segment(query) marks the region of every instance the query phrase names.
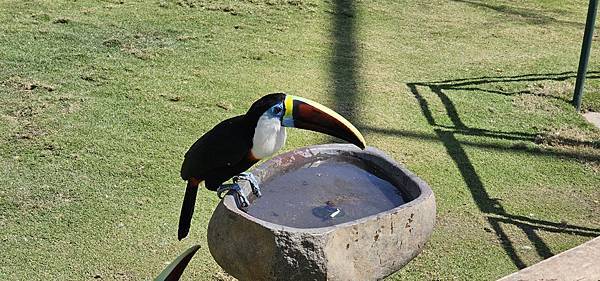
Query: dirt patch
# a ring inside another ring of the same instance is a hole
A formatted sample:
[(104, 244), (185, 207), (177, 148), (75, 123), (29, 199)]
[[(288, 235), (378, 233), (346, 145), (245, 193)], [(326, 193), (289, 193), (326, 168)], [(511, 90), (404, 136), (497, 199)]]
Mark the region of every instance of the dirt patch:
[(262, 55), (258, 54), (252, 54), (250, 55), (242, 55), (243, 60), (244, 59), (257, 61), (261, 61), (265, 58)]
[(66, 114), (70, 114), (76, 112), (80, 109), (80, 105), (83, 101), (83, 99), (81, 98), (77, 98), (65, 96), (62, 96), (58, 98), (58, 104), (60, 112)]
[(183, 41), (181, 42), (188, 41), (189, 41), (197, 39), (197, 36), (187, 35), (180, 35), (176, 37), (177, 42), (178, 41)]
[(56, 87), (48, 83), (43, 82), (30, 79), (23, 78), (18, 76), (13, 76), (2, 83), (11, 88), (22, 91), (32, 91), (38, 89), (44, 90), (50, 92), (55, 91)]
[(225, 101), (221, 101), (216, 104), (216, 106), (227, 111), (231, 110), (235, 109), (234, 108), (233, 104), (230, 103)]
[(261, 7), (290, 8), (294, 8), (298, 10), (314, 10), (318, 5), (307, 0), (257, 0), (241, 1), (234, 4), (224, 4), (218, 1), (204, 0), (159, 0), (159, 6), (163, 8), (168, 8), (172, 6), (177, 6), (187, 8), (201, 8), (210, 11), (221, 12), (228, 13), (232, 15), (238, 15), (245, 10), (244, 7)]
[(552, 115), (561, 113), (561, 109), (556, 104), (556, 100), (568, 102), (572, 93), (573, 85), (571, 81), (544, 81), (542, 82), (530, 83), (525, 90), (521, 92), (513, 98), (513, 105), (528, 113), (536, 113), (543, 112)]
[(593, 161), (587, 162), (586, 161), (585, 166), (591, 170), (595, 173), (597, 174), (600, 173), (600, 160), (598, 161)]
[(21, 130), (14, 135), (15, 138), (19, 139), (28, 140), (32, 140), (44, 135), (45, 135), (45, 132), (37, 127), (30, 123), (29, 123), (25, 125), (24, 125)]
[(115, 38), (110, 38), (108, 39), (103, 41), (102, 44), (103, 45), (110, 48), (114, 47), (118, 47), (122, 44), (120, 40)]
[[(71, 191), (63, 189), (57, 186), (53, 186), (45, 184), (41, 184), (36, 186), (24, 186), (13, 191), (15, 194), (11, 197), (16, 199), (12, 202), (16, 207), (24, 212), (46, 212), (53, 209), (70, 204), (78, 200), (77, 196)], [(35, 187), (35, 191), (31, 190)]]
[(89, 82), (97, 86), (103, 85), (106, 84), (109, 79), (105, 76), (101, 74), (94, 72), (91, 72), (80, 75), (80, 79), (85, 80), (83, 81)]
[(160, 98), (161, 97), (168, 100), (172, 102), (176, 102), (184, 100), (183, 99), (183, 97), (178, 95), (174, 95), (160, 94)]
[(109, 48), (119, 49), (123, 52), (134, 56), (139, 59), (146, 60), (152, 59), (159, 56), (163, 52), (169, 49), (179, 41), (184, 41), (196, 39), (194, 36), (180, 36), (176, 37), (169, 33), (161, 32), (141, 32), (143, 33), (129, 34), (122, 34), (113, 36), (102, 41), (102, 46)]
[(513, 105), (517, 107), (523, 111), (527, 113), (535, 113), (544, 112), (552, 115), (557, 114), (561, 112), (560, 108), (551, 103), (548, 99), (542, 96), (525, 94), (524, 94), (513, 97)]
[(120, 271), (112, 274), (113, 281), (114, 280), (139, 280), (135, 273), (131, 271)]
[(231, 14), (232, 15), (238, 15), (239, 13), (234, 7), (227, 5), (211, 5), (205, 6), (201, 4), (202, 7), (209, 11), (218, 11)]
[(596, 133), (592, 133), (592, 134), (584, 132), (581, 129), (568, 127), (569, 128), (564, 128), (556, 129), (552, 131), (542, 133), (535, 136), (534, 142), (537, 144), (556, 147), (586, 147), (596, 149), (600, 149), (600, 134)]
[(542, 150), (547, 151), (554, 152), (572, 157), (581, 163), (587, 168), (596, 173), (600, 173), (600, 133), (594, 132), (585, 132), (577, 128), (562, 128), (536, 135), (534, 141)]
[(533, 83), (528, 85), (527, 91), (531, 92), (533, 95), (540, 96), (552, 97), (563, 98), (569, 97), (572, 93), (574, 86), (571, 81), (545, 81), (543, 82)]
[(71, 22), (71, 20), (67, 18), (61, 17), (58, 18), (53, 21), (53, 23), (58, 24), (67, 24)]
[(126, 53), (134, 56), (139, 59), (146, 60), (152, 59), (154, 55), (145, 50), (138, 48), (135, 46), (131, 44), (125, 44), (121, 49), (122, 51)]
[(39, 141), (45, 136), (49, 134), (52, 130), (42, 125), (49, 115), (54, 116), (64, 114), (69, 114), (79, 110), (82, 99), (63, 95), (57, 96), (57, 93), (49, 94), (42, 94), (40, 91), (54, 92), (56, 87), (47, 83), (15, 76), (6, 80), (1, 83), (9, 88), (9, 92), (15, 93), (12, 98), (6, 106), (6, 111), (0, 113), (2, 117), (10, 122), (14, 127), (14, 131), (7, 135), (14, 140), (20, 140), (29, 141), (35, 144), (39, 150), (53, 152), (52, 154), (57, 151), (56, 146), (49, 146)]

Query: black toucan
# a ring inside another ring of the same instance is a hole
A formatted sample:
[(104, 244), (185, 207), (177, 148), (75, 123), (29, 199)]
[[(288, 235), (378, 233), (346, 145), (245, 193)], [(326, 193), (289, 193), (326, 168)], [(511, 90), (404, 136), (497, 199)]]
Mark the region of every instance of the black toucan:
[(273, 93), (265, 96), (254, 102), (246, 114), (234, 117), (221, 122), (197, 140), (185, 155), (181, 170), (181, 178), (187, 181), (187, 186), (180, 216), (178, 235), (179, 240), (187, 236), (193, 212), (198, 186), (203, 181), (207, 189), (215, 191), (225, 182), (235, 176), (247, 170), (261, 159), (271, 156), (283, 147), (286, 139), (286, 132), (285, 127), (292, 127), (310, 130), (327, 134), (348, 141), (364, 150), (365, 142), (363, 137), (357, 129), (347, 120), (332, 110), (320, 104), (310, 100), (282, 93)]

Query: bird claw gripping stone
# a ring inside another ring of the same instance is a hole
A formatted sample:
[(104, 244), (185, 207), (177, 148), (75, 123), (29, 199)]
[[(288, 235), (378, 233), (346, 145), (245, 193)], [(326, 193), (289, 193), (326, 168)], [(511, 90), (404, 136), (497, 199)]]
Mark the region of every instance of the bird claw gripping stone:
[(236, 198), (236, 202), (239, 208), (246, 208), (249, 206), (249, 202), (248, 198), (244, 195), (243, 191), (239, 184), (238, 185), (236, 181), (234, 184), (223, 185), (217, 189), (217, 194), (220, 199), (223, 199), (224, 195), (222, 194), (230, 191), (234, 191), (233, 192)]
[(248, 172), (245, 172), (238, 175), (233, 178), (233, 182), (236, 183), (241, 180), (245, 180), (249, 182), (251, 186), (252, 190), (252, 191), (257, 197), (261, 197), (262, 195), (259, 185), (257, 180), (253, 174)]

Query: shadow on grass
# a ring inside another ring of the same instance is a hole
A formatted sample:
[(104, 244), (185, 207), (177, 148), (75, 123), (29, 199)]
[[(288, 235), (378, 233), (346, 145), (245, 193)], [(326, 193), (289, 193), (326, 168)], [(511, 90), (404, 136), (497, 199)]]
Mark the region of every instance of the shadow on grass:
[(481, 1), (469, 0), (453, 0), (451, 1), (463, 3), (481, 8), (489, 9), (510, 17), (516, 20), (530, 24), (542, 25), (553, 24), (559, 24), (571, 26), (580, 28), (585, 25), (582, 23), (570, 21), (560, 20), (550, 16), (542, 14), (538, 11), (533, 9), (514, 6), (503, 4), (495, 5)]
[[(575, 79), (577, 74), (576, 72), (561, 72), (563, 73), (532, 74), (509, 76), (489, 76), (473, 78), (426, 82), (409, 83), (409, 87), (412, 85), (411, 91), (416, 86), (426, 86), (439, 91), (444, 90), (451, 90), (474, 91), (484, 92), (508, 96), (520, 95), (524, 94), (529, 95), (537, 95), (529, 90), (508, 91), (483, 88), (481, 85), (488, 85), (496, 83), (519, 82), (553, 81), (565, 81), (571, 79)], [(587, 79), (596, 79), (600, 78), (600, 71), (591, 71), (587, 73)], [(549, 98), (556, 99), (570, 103), (572, 100), (562, 97), (544, 95), (544, 97)]]
[(332, 35), (333, 41), (333, 51), (330, 63), (330, 69), (331, 77), (334, 87), (334, 95), (336, 102), (335, 110), (345, 116), (351, 122), (356, 124), (357, 118), (356, 106), (358, 102), (357, 75), (357, 59), (356, 22), (355, 18), (356, 12), (355, 5), (353, 0), (333, 0), (334, 7)]
[[(575, 159), (587, 162), (600, 161), (600, 159), (597, 155), (588, 153), (557, 150), (542, 149), (537, 147), (530, 147), (519, 145), (511, 145), (500, 142), (496, 143), (486, 143), (467, 141), (459, 141), (460, 145), (490, 150), (503, 151), (509, 151), (514, 153), (527, 154), (534, 156), (545, 157), (558, 157), (566, 159)], [(400, 137), (409, 138), (433, 142), (442, 142), (437, 134), (432, 134), (414, 131), (394, 129), (380, 128), (368, 125), (360, 126), (360, 131), (383, 135), (390, 135)], [(449, 132), (459, 135), (482, 136), (498, 139), (513, 140), (526, 140), (529, 138), (524, 138), (510, 134), (510, 132), (497, 132), (485, 130), (486, 133), (478, 133), (476, 128), (475, 131), (469, 131), (453, 130)], [(569, 140), (573, 143), (579, 145), (584, 145), (588, 142), (578, 142), (574, 140)]]
[[(470, 144), (457, 140), (456, 135), (474, 135), (507, 140), (514, 140), (535, 141), (535, 135), (519, 132), (509, 132), (495, 131), (469, 127), (462, 122), (453, 102), (443, 91), (448, 89), (452, 90), (457, 89), (456, 85), (470, 85), (497, 82), (507, 82), (566, 79), (575, 73), (562, 73), (560, 74), (538, 75), (524, 75), (516, 77), (494, 77), (425, 83), (407, 83), (408, 87), (420, 106), (423, 114), (432, 128), (436, 138), (442, 142), (447, 152), (457, 167), (473, 198), (480, 211), (486, 214), (488, 222), (500, 240), (504, 249), (517, 268), (523, 268), (527, 266), (517, 253), (508, 235), (503, 229), (501, 224), (510, 224), (516, 226), (524, 232), (535, 248), (539, 256), (545, 259), (553, 255), (550, 249), (537, 232), (541, 230), (549, 232), (566, 233), (589, 237), (600, 236), (600, 229), (595, 229), (528, 218), (507, 213), (498, 199), (491, 198), (462, 146)], [(440, 100), (444, 106), (447, 114), (453, 125), (449, 126), (442, 126), (436, 123), (427, 101), (419, 92), (419, 87), (428, 87)], [(600, 161), (596, 155), (586, 155), (579, 153), (573, 153), (569, 155), (565, 152), (559, 152), (525, 149), (518, 147), (501, 147), (483, 144), (494, 149), (525, 151), (537, 156), (556, 156), (582, 158), (593, 161)], [(570, 140), (574, 144), (578, 143), (574, 140)]]
[[(535, 219), (507, 213), (499, 200), (490, 196), (463, 147), (470, 146), (485, 149), (526, 153), (535, 156), (573, 158), (589, 161), (600, 161), (596, 155), (563, 151), (545, 150), (523, 146), (508, 145), (504, 143), (482, 143), (457, 140), (456, 135), (483, 136), (492, 139), (535, 142), (537, 135), (523, 132), (508, 132), (469, 127), (462, 121), (454, 104), (444, 91), (449, 90), (478, 91), (501, 95), (536, 94), (529, 91), (510, 92), (484, 89), (483, 85), (493, 83), (541, 81), (548, 80), (560, 81), (574, 78), (577, 73), (571, 72), (509, 76), (484, 77), (428, 82), (407, 83), (408, 87), (420, 106), (422, 114), (432, 128), (432, 134), (381, 128), (370, 126), (362, 126), (357, 114), (359, 97), (357, 82), (357, 48), (355, 12), (356, 8), (352, 0), (334, 0), (334, 16), (332, 21), (333, 55), (330, 62), (330, 69), (336, 103), (335, 109), (360, 127), (361, 131), (437, 142), (441, 142), (457, 167), (477, 206), (486, 216), (489, 224), (501, 242), (502, 246), (517, 268), (523, 268), (527, 266), (519, 256), (509, 236), (503, 228), (503, 224), (514, 225), (524, 233), (532, 243), (540, 257), (547, 258), (554, 254), (537, 232), (542, 231), (557, 233), (567, 233), (587, 237), (600, 236), (600, 229), (590, 228)], [(419, 92), (419, 87), (425, 87), (435, 93), (444, 106), (453, 126), (446, 126), (437, 123), (426, 99)], [(561, 22), (549, 17), (539, 16), (528, 10), (508, 7), (498, 7), (470, 0), (453, 0), (476, 5), (532, 19), (534, 23)], [(566, 139), (562, 141), (571, 145), (591, 145), (588, 143)], [(600, 78), (599, 72), (588, 72), (588, 78)], [(549, 97), (569, 102), (563, 97)]]

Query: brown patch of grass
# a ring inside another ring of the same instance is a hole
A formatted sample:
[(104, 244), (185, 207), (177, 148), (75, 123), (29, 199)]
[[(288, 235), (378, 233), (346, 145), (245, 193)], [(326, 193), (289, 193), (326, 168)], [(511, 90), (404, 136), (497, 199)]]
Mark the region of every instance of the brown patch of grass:
[(534, 142), (546, 149), (572, 153), (581, 156), (576, 157), (583, 165), (595, 173), (600, 173), (600, 134), (596, 131), (589, 133), (584, 132), (580, 129), (572, 127), (564, 127), (536, 135)]
[(122, 44), (120, 40), (115, 38), (110, 38), (106, 40), (104, 40), (102, 44), (107, 47), (117, 47), (121, 45)]
[(140, 49), (135, 46), (131, 44), (124, 44), (121, 50), (126, 53), (134, 56), (139, 59), (146, 60), (152, 59), (153, 55), (147, 51), (142, 49)]
[(159, 96), (173, 102), (183, 101), (183, 97), (178, 95), (174, 95), (160, 94)]
[(547, 80), (549, 81), (537, 82), (529, 84), (523, 94), (516, 96), (513, 100), (513, 104), (527, 113), (537, 113), (541, 112), (553, 115), (560, 113), (560, 108), (552, 103), (553, 99), (569, 100), (574, 86), (571, 81), (557, 81)]
[(138, 59), (147, 60), (158, 57), (161, 53), (168, 50), (172, 51), (171, 47), (178, 41), (183, 41), (195, 39), (195, 36), (180, 36), (176, 38), (173, 37), (167, 33), (163, 32), (139, 32), (141, 33), (116, 35), (106, 39), (102, 43), (103, 46), (110, 48), (119, 48), (123, 52), (132, 55)]
[[(43, 184), (42, 185), (30, 186), (23, 186), (15, 190), (14, 191), (14, 201), (12, 202), (16, 207), (25, 212), (34, 211), (47, 211), (62, 206), (70, 204), (77, 200), (76, 196), (71, 192), (63, 190), (59, 190), (55, 187)], [(36, 188), (36, 192), (32, 190)]]
[(32, 124), (28, 123), (29, 124), (24, 125), (20, 131), (15, 134), (15, 138), (20, 139), (28, 140), (32, 140), (44, 135), (45, 135), (45, 132)]
[(193, 8), (197, 6), (197, 1), (193, 0), (177, 0), (176, 3), (178, 5), (184, 7)]
[(563, 127), (549, 132), (545, 132), (541, 134), (536, 135), (534, 142), (537, 144), (556, 147), (584, 147), (596, 149), (600, 149), (600, 133), (591, 133), (583, 132), (581, 129), (572, 127)]
[(243, 9), (242, 7), (250, 5), (255, 7), (260, 6), (265, 6), (281, 8), (289, 7), (290, 8), (294, 8), (300, 10), (312, 10), (319, 5), (316, 3), (305, 0), (252, 0), (240, 1), (234, 4), (223, 4), (218, 1), (202, 0), (163, 0), (159, 2), (159, 6), (164, 8), (169, 7), (171, 3), (181, 7), (190, 8), (202, 8), (208, 11), (214, 11), (228, 13), (232, 15), (238, 15)]
[(595, 173), (597, 174), (600, 173), (600, 161), (590, 161), (585, 163), (585, 166), (591, 170)]
[(18, 95), (10, 101), (10, 110), (2, 113), (2, 118), (10, 122), (16, 128), (9, 136), (14, 140), (27, 140), (32, 141), (37, 140), (48, 134), (48, 130), (39, 124), (39, 116), (43, 116), (49, 112), (60, 114), (68, 114), (79, 110), (79, 102), (82, 100), (67, 96), (42, 95), (39, 91), (55, 92), (56, 87), (45, 82), (41, 82), (33, 79), (25, 78), (18, 76), (13, 76), (3, 82), (3, 85), (13, 89)]
[(57, 89), (53, 85), (35, 80), (31, 79), (27, 79), (22, 77), (17, 76), (13, 76), (6, 80), (3, 84), (17, 90), (24, 91), (32, 91), (38, 89), (47, 90), (45, 91), (51, 92)]
[(227, 5), (223, 5), (220, 4), (216, 5), (209, 5), (205, 7), (202, 5), (206, 10), (211, 11), (219, 11), (231, 14), (232, 15), (238, 15), (238, 13), (234, 7)]
[(516, 96), (513, 100), (513, 104), (520, 109), (527, 113), (534, 113), (545, 112), (552, 115), (557, 114), (561, 112), (560, 108), (554, 105), (548, 100), (542, 96), (534, 95), (524, 94)]
[(58, 97), (58, 101), (60, 112), (67, 114), (73, 113), (79, 110), (80, 108), (80, 104), (83, 100), (83, 99), (65, 96)]
[(67, 18), (61, 17), (58, 18), (53, 21), (53, 23), (58, 24), (67, 24), (72, 21), (71, 20)]
[(188, 41), (192, 40), (197, 39), (197, 36), (189, 35), (180, 35), (178, 36), (177, 36), (176, 40), (179, 41)]
[(10, 113), (10, 116), (14, 118), (18, 123), (20, 128), (13, 136), (17, 139), (32, 140), (44, 135), (45, 135), (45, 132), (33, 123), (33, 117), (41, 113), (47, 106), (44, 102), (40, 104), (33, 104), (22, 106)]
[(534, 95), (543, 96), (566, 97), (570, 96), (573, 90), (574, 86), (571, 81), (546, 81), (540, 82), (530, 84), (527, 90), (534, 94)]

